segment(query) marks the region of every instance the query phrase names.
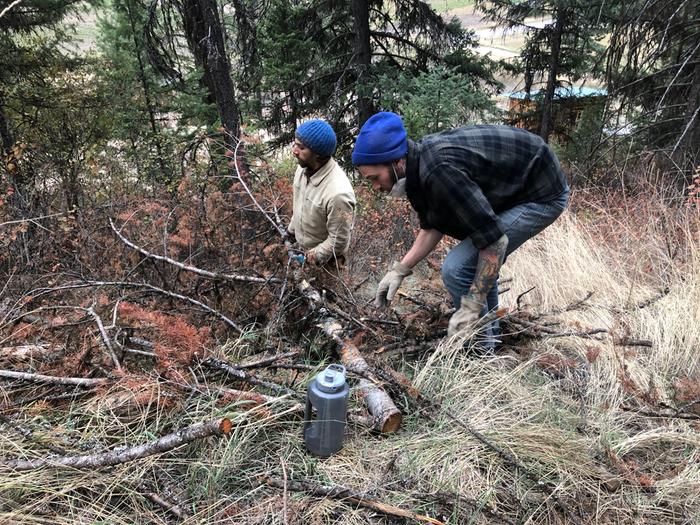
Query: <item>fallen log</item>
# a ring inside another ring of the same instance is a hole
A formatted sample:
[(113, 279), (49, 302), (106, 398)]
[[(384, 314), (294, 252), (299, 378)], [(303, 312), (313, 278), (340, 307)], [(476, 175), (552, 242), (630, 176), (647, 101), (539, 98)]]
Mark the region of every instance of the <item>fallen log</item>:
[(380, 386), (381, 381), (374, 376), (369, 366), (355, 345), (348, 341), (344, 341), (339, 335), (343, 329), (337, 322), (330, 320), (322, 325), (323, 331), (339, 345), (339, 354), (346, 369), (361, 376), (358, 385), (360, 394), (374, 420), (373, 428), (383, 433), (390, 433), (398, 430), (402, 421), (402, 415), (389, 396)]
[(150, 455), (159, 454), (174, 449), (192, 441), (212, 436), (230, 433), (232, 429), (232, 423), (228, 418), (200, 422), (162, 437), (149, 443), (130, 447), (121, 447), (107, 452), (80, 456), (70, 456), (30, 459), (32, 460), (16, 459), (7, 461), (2, 465), (18, 471), (32, 470), (43, 467), (62, 467), (82, 469), (117, 465), (146, 457)]
[(0, 370), (0, 377), (4, 378), (21, 380), (25, 381), (43, 383), (48, 383), (61, 385), (82, 386), (91, 387), (103, 385), (110, 381), (108, 378), (84, 378), (66, 377), (50, 376), (39, 374), (11, 371), (12, 370)]

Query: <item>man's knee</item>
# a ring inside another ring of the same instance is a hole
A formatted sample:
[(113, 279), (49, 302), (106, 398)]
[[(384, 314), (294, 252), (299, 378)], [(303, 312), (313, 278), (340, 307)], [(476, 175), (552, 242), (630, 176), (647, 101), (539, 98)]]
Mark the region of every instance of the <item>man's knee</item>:
[(443, 283), (449, 288), (454, 285), (459, 281), (460, 265), (456, 263), (459, 262), (454, 260), (447, 256), (443, 262), (441, 268), (441, 272)]

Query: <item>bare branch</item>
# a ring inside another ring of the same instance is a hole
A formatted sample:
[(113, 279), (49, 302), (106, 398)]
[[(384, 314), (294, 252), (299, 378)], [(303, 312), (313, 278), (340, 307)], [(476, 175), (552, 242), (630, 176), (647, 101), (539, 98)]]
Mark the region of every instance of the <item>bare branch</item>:
[(290, 490), (300, 492), (307, 492), (315, 496), (326, 498), (342, 499), (387, 515), (414, 520), (435, 525), (444, 525), (444, 523), (436, 519), (372, 499), (363, 494), (342, 486), (328, 486), (320, 485), (307, 481), (282, 480), (265, 476), (261, 481), (269, 486), (286, 490)]
[(151, 253), (125, 238), (115, 226), (111, 218), (109, 220), (111, 228), (124, 244), (145, 256), (160, 261), (165, 262), (183, 270), (188, 271), (206, 277), (213, 279), (224, 280), (238, 282), (261, 283), (279, 283), (281, 279), (273, 278), (265, 278), (235, 274), (226, 274), (213, 272), (182, 263), (168, 257)]
[(197, 423), (146, 444), (129, 447), (120, 447), (111, 451), (102, 453), (82, 456), (74, 456), (47, 458), (40, 458), (29, 460), (16, 459), (5, 462), (4, 466), (20, 471), (30, 470), (45, 467), (63, 467), (83, 469), (110, 466), (125, 463), (146, 457), (150, 455), (158, 454), (172, 450), (192, 441), (216, 435), (228, 434), (233, 429), (230, 419), (225, 418)]
[(10, 370), (0, 370), (0, 377), (11, 379), (15, 379), (32, 382), (57, 384), (58, 385), (67, 385), (93, 387), (106, 384), (111, 380), (104, 378), (82, 378), (66, 377), (50, 376), (38, 374), (12, 371)]

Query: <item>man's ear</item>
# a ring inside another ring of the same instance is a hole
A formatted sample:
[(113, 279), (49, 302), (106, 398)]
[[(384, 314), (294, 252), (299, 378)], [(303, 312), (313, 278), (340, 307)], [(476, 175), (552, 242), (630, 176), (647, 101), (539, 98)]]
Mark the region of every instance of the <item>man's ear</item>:
[(404, 157), (394, 162), (395, 168), (396, 170), (402, 174), (402, 178), (405, 174), (406, 162), (406, 158)]

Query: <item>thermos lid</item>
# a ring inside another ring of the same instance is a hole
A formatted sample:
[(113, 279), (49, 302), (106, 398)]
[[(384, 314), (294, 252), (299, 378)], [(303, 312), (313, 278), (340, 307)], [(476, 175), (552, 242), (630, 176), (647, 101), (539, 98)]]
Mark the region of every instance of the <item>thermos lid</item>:
[(344, 366), (335, 364), (331, 364), (324, 371), (317, 375), (316, 380), (317, 385), (320, 390), (327, 393), (333, 393), (341, 391), (345, 384), (345, 376), (346, 370)]

